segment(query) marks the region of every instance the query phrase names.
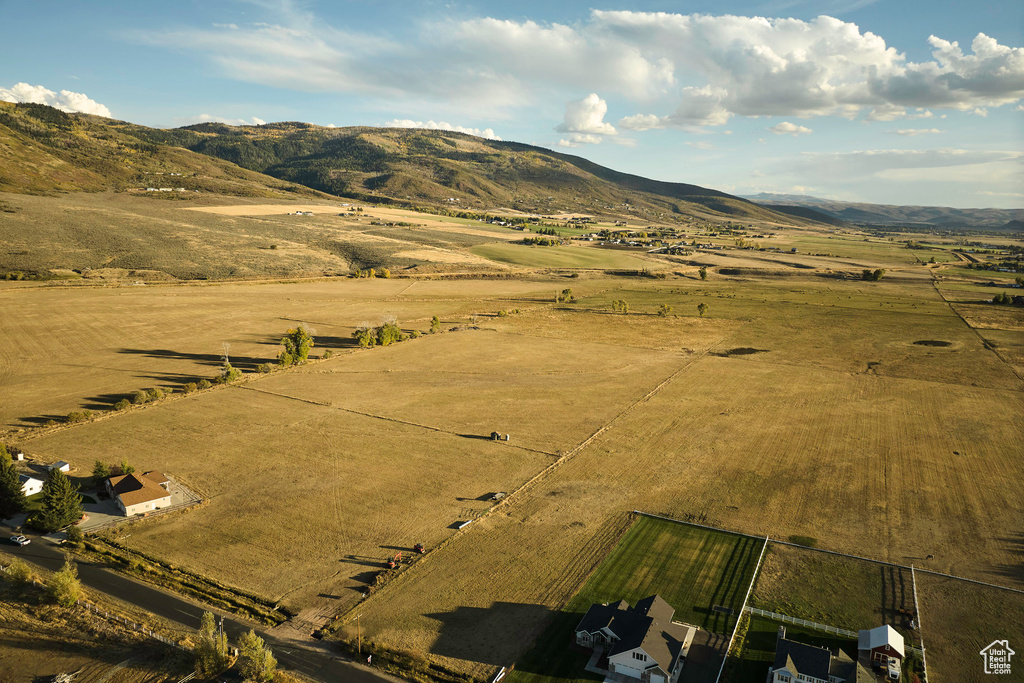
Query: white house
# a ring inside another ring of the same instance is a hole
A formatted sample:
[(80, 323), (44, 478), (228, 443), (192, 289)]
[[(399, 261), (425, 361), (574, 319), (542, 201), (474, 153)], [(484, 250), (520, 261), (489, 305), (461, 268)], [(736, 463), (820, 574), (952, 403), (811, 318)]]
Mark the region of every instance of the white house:
[(47, 466), (47, 470), (52, 470), (56, 469), (66, 473), (70, 472), (70, 464), (64, 461), (59, 461)]
[(150, 471), (141, 475), (131, 474), (108, 478), (106, 484), (108, 493), (125, 515), (130, 516), (137, 514), (142, 514), (171, 505), (171, 494), (169, 490), (170, 479), (156, 471)]
[(40, 493), (43, 486), (43, 481), (26, 474), (20, 474), (19, 479), (23, 493), (27, 497)]
[(657, 594), (641, 600), (632, 608), (625, 602), (592, 605), (576, 628), (576, 644), (590, 648), (602, 648), (607, 652), (609, 672), (648, 683), (676, 683), (696, 631), (694, 627), (671, 621), (675, 610)]

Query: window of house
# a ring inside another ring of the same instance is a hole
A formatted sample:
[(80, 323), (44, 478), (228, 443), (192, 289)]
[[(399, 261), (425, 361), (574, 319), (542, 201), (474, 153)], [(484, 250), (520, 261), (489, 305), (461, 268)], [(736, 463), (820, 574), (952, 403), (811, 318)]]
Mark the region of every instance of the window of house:
[(634, 651), (633, 653), (633, 657), (634, 659), (642, 661), (646, 661), (647, 658), (645, 654), (638, 652)]

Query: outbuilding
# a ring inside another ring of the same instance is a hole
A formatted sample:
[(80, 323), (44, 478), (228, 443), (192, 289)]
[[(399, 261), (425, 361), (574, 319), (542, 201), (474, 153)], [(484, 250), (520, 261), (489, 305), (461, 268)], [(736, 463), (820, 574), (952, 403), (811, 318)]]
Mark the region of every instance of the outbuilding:
[(64, 461), (59, 461), (47, 466), (47, 470), (53, 470), (55, 469), (66, 473), (70, 472), (70, 464)]
[(23, 474), (19, 474), (19, 479), (22, 491), (26, 497), (38, 494), (42, 491), (43, 481), (29, 475)]

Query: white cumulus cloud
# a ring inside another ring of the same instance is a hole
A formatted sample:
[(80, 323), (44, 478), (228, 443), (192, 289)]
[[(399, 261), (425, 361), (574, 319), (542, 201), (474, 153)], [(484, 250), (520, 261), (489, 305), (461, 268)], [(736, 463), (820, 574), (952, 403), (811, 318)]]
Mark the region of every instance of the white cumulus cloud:
[(795, 137), (800, 135), (809, 134), (813, 132), (810, 128), (800, 125), (785, 121), (767, 129), (777, 135), (791, 135)]
[(592, 136), (609, 135), (616, 135), (617, 131), (613, 126), (603, 120), (608, 108), (607, 102), (599, 97), (596, 93), (592, 93), (581, 100), (567, 103), (563, 122), (554, 129), (559, 132), (564, 132), (588, 134)]
[(84, 94), (66, 90), (62, 90), (58, 93), (48, 89), (41, 85), (31, 85), (23, 82), (19, 82), (10, 88), (0, 88), (0, 100), (10, 102), (43, 104), (51, 106), (66, 112), (92, 114), (109, 118), (112, 116), (110, 110), (105, 106), (93, 100)]
[(493, 140), (502, 140), (491, 128), (481, 129), (461, 126), (442, 121), (438, 122), (432, 121), (428, 121), (424, 122), (407, 119), (395, 119), (385, 123), (384, 127), (426, 129), (458, 132)]

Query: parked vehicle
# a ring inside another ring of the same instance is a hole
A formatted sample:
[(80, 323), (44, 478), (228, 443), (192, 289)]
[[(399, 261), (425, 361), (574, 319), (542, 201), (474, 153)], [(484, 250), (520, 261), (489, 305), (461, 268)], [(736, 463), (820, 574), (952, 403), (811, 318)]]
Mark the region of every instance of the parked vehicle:
[(22, 535), (16, 535), (11, 537), (11, 542), (16, 545), (21, 546), (27, 545), (30, 543), (30, 539)]

